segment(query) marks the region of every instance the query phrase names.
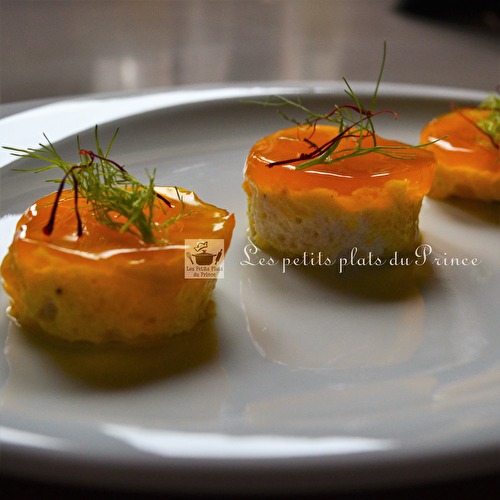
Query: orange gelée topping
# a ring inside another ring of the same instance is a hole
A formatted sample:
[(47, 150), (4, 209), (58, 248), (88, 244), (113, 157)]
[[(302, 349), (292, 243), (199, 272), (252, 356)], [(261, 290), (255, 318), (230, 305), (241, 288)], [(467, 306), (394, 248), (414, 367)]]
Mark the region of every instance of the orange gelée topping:
[(480, 121), (487, 118), (492, 111), (478, 108), (468, 108), (462, 110), (449, 113), (436, 118), (424, 127), (421, 134), (421, 143), (428, 143), (445, 136), (447, 137), (428, 147), (434, 153), (439, 164), (448, 165), (456, 165), (484, 171), (498, 172), (500, 164), (498, 160), (500, 151), (487, 134), (480, 131), (476, 125)]
[[(317, 125), (315, 129), (295, 127), (276, 132), (258, 141), (251, 150), (248, 157), (245, 170), (246, 178), (260, 186), (268, 186), (285, 187), (292, 190), (308, 190), (316, 188), (324, 188), (334, 190), (340, 195), (350, 195), (358, 189), (366, 187), (381, 188), (390, 180), (406, 180), (420, 192), (423, 197), (429, 190), (432, 184), (435, 168), (435, 160), (433, 154), (420, 148), (403, 150), (395, 149), (387, 151), (394, 156), (402, 155), (406, 158), (396, 158), (373, 152), (349, 158), (333, 163), (316, 165), (303, 170), (296, 170), (296, 166), (306, 160), (269, 167), (270, 163), (298, 157), (302, 154), (309, 154), (312, 150), (311, 145), (302, 139), (308, 139), (316, 145), (321, 146), (334, 138), (338, 133), (338, 127), (326, 125)], [(342, 139), (332, 158), (344, 156), (357, 146), (356, 138), (347, 137)], [(398, 142), (381, 138), (376, 136), (376, 146), (400, 148), (408, 145)], [(361, 141), (364, 148), (374, 146), (374, 137), (367, 136)]]
[[(234, 226), (234, 215), (216, 207), (203, 202), (193, 193), (179, 188), (179, 192), (184, 204), (184, 213), (189, 215), (182, 217), (165, 229), (161, 229), (160, 225), (167, 220), (180, 214), (182, 210), (182, 204), (179, 200), (174, 187), (158, 187), (154, 189), (170, 202), (172, 206), (168, 206), (158, 199), (154, 208), (154, 218), (157, 228), (154, 232), (158, 242), (151, 244), (144, 243), (139, 236), (128, 231), (121, 232), (98, 221), (92, 214), (92, 208), (85, 199), (79, 198), (78, 205), (84, 233), (79, 237), (77, 233), (77, 220), (74, 205), (74, 192), (69, 190), (64, 191), (59, 201), (53, 230), (50, 235), (46, 235), (43, 230), (49, 220), (55, 198), (55, 193), (40, 199), (29, 208), (18, 222), (14, 243), (41, 243), (54, 250), (63, 251), (68, 259), (85, 257), (95, 260), (105, 259), (110, 257), (131, 260), (137, 259), (137, 252), (149, 251), (149, 258), (154, 259), (155, 250), (170, 249), (184, 245), (184, 239), (225, 239), (225, 248), (228, 248)], [(113, 218), (118, 222), (124, 223), (125, 219), (117, 213)], [(161, 259), (165, 259), (165, 252), (158, 252), (162, 254)]]

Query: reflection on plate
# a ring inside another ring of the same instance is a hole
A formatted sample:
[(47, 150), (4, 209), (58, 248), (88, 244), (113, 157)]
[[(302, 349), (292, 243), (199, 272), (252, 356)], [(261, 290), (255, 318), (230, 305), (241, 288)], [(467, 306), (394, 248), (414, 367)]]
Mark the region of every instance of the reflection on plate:
[[(144, 488), (241, 492), (251, 476), (254, 491), (289, 491), (395, 483), (497, 469), (500, 428), (500, 339), (498, 332), (500, 249), (498, 204), (425, 201), (421, 212), (422, 252), (409, 262), (394, 261), (378, 267), (355, 259), (343, 266), (290, 266), (252, 247), (246, 236), (246, 200), (241, 185), (245, 157), (253, 142), (284, 125), (273, 111), (244, 104), (240, 101), (274, 93), (294, 95), (298, 92), (315, 109), (328, 109), (343, 98), (343, 85), (257, 86), (220, 89), (178, 89), (158, 93), (71, 101), (0, 120), (0, 131), (9, 129), (9, 145), (23, 147), (44, 131), (66, 158), (74, 154), (74, 139), (66, 136), (78, 132), (83, 145), (94, 136), (85, 105), (98, 109), (101, 140), (121, 127), (114, 148), (116, 159), (136, 175), (157, 168), (157, 183), (194, 189), (201, 198), (236, 213), (237, 224), (223, 275), (216, 288), (217, 317), (204, 326), (193, 367), (182, 363), (183, 341), (139, 354), (116, 349), (108, 354), (90, 350), (77, 352), (66, 346), (55, 346), (31, 339), (2, 315), (0, 329), (4, 354), (0, 356), (2, 468), (7, 472), (111, 486), (133, 485)], [(380, 88), (378, 106), (399, 112), (398, 124), (382, 116), (378, 129), (379, 134), (415, 144), (421, 127), (433, 116), (447, 111), (449, 102), (480, 100), (480, 93), (435, 88), (387, 85)], [(41, 177), (12, 171), (8, 159), (1, 157), (0, 201), (2, 256), (11, 238), (16, 218), (30, 203), (53, 189)], [(371, 99), (372, 85), (354, 84), (360, 99)], [(116, 376), (114, 384), (100, 384), (102, 374)], [(177, 359), (177, 370), (164, 370), (168, 359)], [(5, 310), (8, 297), (1, 291), (0, 307)]]
[[(336, 269), (302, 268), (288, 269), (284, 275), (280, 267), (266, 268), (246, 268), (242, 273), (242, 301), (248, 321), (248, 330), (257, 349), (265, 358), (295, 368), (315, 370), (334, 370), (389, 366), (399, 364), (411, 358), (424, 340), (424, 320), (425, 306), (414, 276), (415, 269), (389, 265), (375, 268), (349, 269), (340, 274)], [(267, 291), (273, 288), (272, 283), (281, 283), (278, 292), (270, 302)], [(314, 332), (316, 328), (329, 333), (315, 338)], [(304, 321), (304, 309), (309, 319), (310, 324)]]

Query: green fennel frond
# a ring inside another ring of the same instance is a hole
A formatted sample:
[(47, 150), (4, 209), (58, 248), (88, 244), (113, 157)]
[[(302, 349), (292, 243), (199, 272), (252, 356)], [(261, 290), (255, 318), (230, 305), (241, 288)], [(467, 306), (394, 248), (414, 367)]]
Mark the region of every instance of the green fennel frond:
[[(300, 127), (315, 127), (320, 121), (335, 124), (338, 128), (335, 136), (325, 144), (317, 145), (312, 142), (313, 132), (309, 138), (303, 139), (311, 147), (310, 152), (301, 154), (299, 158), (294, 158), (268, 163), (269, 167), (285, 164), (295, 164), (295, 170), (302, 170), (320, 164), (331, 164), (352, 157), (374, 153), (401, 159), (413, 159), (412, 149), (423, 147), (436, 142), (441, 139), (425, 144), (413, 146), (384, 146), (378, 145), (374, 127), (373, 118), (380, 114), (389, 113), (397, 118), (397, 114), (390, 110), (374, 111), (377, 96), (385, 64), (386, 54), (386, 43), (384, 47), (382, 63), (369, 109), (364, 107), (345, 78), (343, 80), (346, 86), (345, 92), (354, 103), (339, 106), (335, 105), (332, 111), (325, 114), (318, 114), (305, 107), (299, 96), (296, 102), (283, 96), (273, 95), (263, 102), (257, 101), (247, 101), (250, 103), (279, 108), (278, 113), (287, 120)], [(289, 106), (305, 115), (304, 119), (298, 120), (285, 114), (281, 108)], [(353, 138), (356, 146), (343, 149), (339, 149), (343, 139)], [(369, 136), (373, 141), (373, 146), (363, 146), (361, 140)]]
[[(95, 131), (96, 153), (81, 149), (78, 136), (77, 143), (80, 159), (78, 165), (64, 161), (57, 152), (54, 146), (46, 136), (47, 144), (40, 144), (38, 149), (31, 148), (25, 149), (6, 147), (15, 156), (47, 161), (48, 165), (30, 169), (15, 169), (37, 173), (58, 167), (65, 173), (61, 179), (51, 179), (46, 182), (57, 182), (59, 186), (51, 217), (44, 229), (45, 234), (50, 234), (54, 226), (58, 202), (66, 181), (74, 190), (76, 214), (78, 225), (78, 235), (83, 233), (77, 206), (77, 200), (79, 196), (86, 199), (92, 208), (92, 214), (99, 222), (123, 232), (128, 231), (137, 235), (147, 244), (155, 243), (154, 230), (166, 227), (188, 213), (184, 214), (184, 204), (177, 189), (177, 193), (182, 206), (182, 212), (177, 216), (169, 219), (161, 225), (156, 224), (154, 218), (154, 207), (160, 207), (163, 211), (170, 206), (170, 202), (155, 191), (154, 181), (156, 172), (150, 173), (146, 171), (149, 182), (145, 185), (126, 171), (124, 167), (108, 158), (109, 152), (118, 132), (118, 128), (105, 152), (101, 147), (96, 126)], [(126, 222), (117, 222), (116, 214), (123, 216)]]
[(492, 94), (482, 101), (478, 108), (487, 108), (490, 112), (487, 118), (480, 121), (477, 124), (480, 129), (489, 136), (498, 149), (500, 142), (500, 96), (496, 94)]

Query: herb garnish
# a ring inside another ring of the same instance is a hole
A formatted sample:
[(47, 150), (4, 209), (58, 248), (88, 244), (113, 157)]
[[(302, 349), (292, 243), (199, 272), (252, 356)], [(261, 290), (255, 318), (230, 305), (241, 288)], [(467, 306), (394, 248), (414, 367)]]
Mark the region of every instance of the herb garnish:
[[(365, 109), (345, 78), (342, 78), (347, 87), (346, 93), (355, 103), (335, 107), (331, 112), (321, 115), (313, 112), (304, 106), (299, 97), (297, 103), (281, 96), (272, 95), (264, 102), (251, 101), (259, 105), (279, 107), (291, 106), (308, 115), (303, 121), (299, 121), (286, 115), (279, 109), (278, 113), (284, 118), (300, 127), (312, 127), (312, 132), (309, 138), (299, 139), (307, 143), (312, 150), (308, 153), (301, 153), (299, 157), (268, 163), (268, 167), (299, 162), (295, 167), (296, 170), (302, 170), (320, 164), (332, 164), (351, 157), (375, 153), (399, 159), (413, 159), (414, 155), (405, 151), (429, 145), (439, 140), (415, 146), (384, 146), (378, 145), (372, 118), (380, 114), (387, 113), (393, 114), (397, 120), (397, 114), (390, 110), (386, 110), (374, 112), (374, 109), (386, 59), (386, 44), (384, 43), (383, 59), (372, 100), (370, 109)], [(338, 134), (326, 143), (318, 146), (311, 140), (316, 126), (322, 120), (331, 123), (335, 123), (338, 127)], [(349, 137), (355, 140), (357, 146), (337, 150), (342, 140)], [(373, 137), (373, 146), (362, 147), (362, 138)], [(333, 157), (334, 152), (338, 155)], [(277, 102), (272, 100), (277, 98)]]
[(479, 108), (483, 109), (487, 109), (491, 112), (488, 117), (478, 122), (477, 124), (480, 130), (489, 136), (494, 146), (498, 149), (500, 149), (500, 95), (490, 94), (484, 101), (480, 103)]
[[(39, 149), (21, 149), (10, 147), (3, 148), (13, 151), (14, 156), (43, 160), (50, 163), (46, 166), (30, 169), (15, 169), (19, 171), (27, 171), (37, 173), (54, 168), (61, 168), (64, 173), (63, 179), (51, 179), (46, 182), (58, 182), (59, 186), (49, 221), (43, 230), (48, 236), (52, 233), (56, 219), (57, 207), (66, 181), (71, 185), (74, 192), (75, 208), (78, 236), (82, 236), (83, 230), (78, 208), (78, 196), (85, 198), (92, 207), (92, 215), (101, 223), (118, 229), (122, 232), (129, 231), (140, 236), (146, 244), (156, 243), (153, 229), (162, 229), (184, 215), (184, 204), (177, 189), (178, 198), (183, 208), (178, 216), (170, 218), (161, 224), (154, 223), (154, 207), (158, 206), (165, 212), (165, 205), (171, 208), (171, 203), (154, 190), (155, 170), (152, 175), (145, 171), (150, 183), (145, 185), (127, 172), (123, 166), (107, 158), (112, 145), (118, 133), (117, 129), (105, 153), (100, 146), (96, 125), (95, 136), (97, 153), (80, 148), (79, 136), (77, 142), (80, 159), (78, 164), (68, 163), (61, 158), (48, 138), (43, 134), (49, 145), (41, 144)], [(127, 222), (119, 222), (112, 216), (118, 214), (123, 216)]]
[[(457, 113), (465, 120), (475, 127), (480, 132), (488, 138), (492, 146), (500, 150), (500, 96), (493, 94), (491, 94), (486, 98), (476, 107), (455, 108), (454, 104), (452, 104), (452, 110)], [(487, 118), (485, 118), (478, 120), (464, 113), (463, 110), (475, 110), (473, 109), (485, 110), (489, 110), (490, 112)]]

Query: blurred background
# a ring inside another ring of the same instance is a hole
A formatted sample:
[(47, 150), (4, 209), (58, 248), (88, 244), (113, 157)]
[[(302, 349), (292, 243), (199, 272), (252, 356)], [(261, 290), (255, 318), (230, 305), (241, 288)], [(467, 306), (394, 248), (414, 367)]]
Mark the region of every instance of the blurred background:
[(383, 81), (439, 85), (493, 91), (500, 85), (500, 2), (496, 0), (468, 2), (412, 0), (0, 0), (0, 103), (7, 103), (35, 99), (193, 84), (283, 80), (287, 81), (308, 80), (376, 80), (381, 62), (384, 40), (387, 40), (387, 61)]

